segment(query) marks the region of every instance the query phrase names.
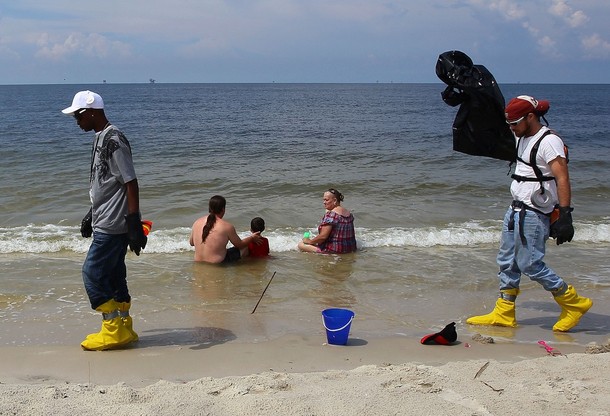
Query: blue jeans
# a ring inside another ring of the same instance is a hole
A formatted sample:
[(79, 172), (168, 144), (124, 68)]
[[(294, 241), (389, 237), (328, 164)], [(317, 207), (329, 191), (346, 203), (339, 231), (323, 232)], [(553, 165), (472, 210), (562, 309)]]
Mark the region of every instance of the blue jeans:
[[(500, 248), (497, 257), (497, 263), (499, 267), (500, 290), (506, 289), (519, 288), (522, 273), (527, 275), (530, 279), (539, 283), (548, 291), (553, 291), (564, 288), (565, 282), (551, 269), (543, 262), (546, 241), (549, 237), (550, 220), (548, 216), (529, 210), (514, 211), (514, 229), (510, 230), (509, 226), (513, 209), (509, 208), (504, 218)], [(523, 234), (525, 238), (525, 245), (522, 241), (520, 233), (520, 219), (521, 215), (525, 215), (523, 223)]]
[(127, 234), (119, 234), (115, 235), (93, 232), (93, 240), (82, 268), (83, 282), (92, 308), (95, 309), (101, 305), (113, 299), (118, 302), (130, 302), (131, 299), (127, 288), (125, 257), (129, 240)]

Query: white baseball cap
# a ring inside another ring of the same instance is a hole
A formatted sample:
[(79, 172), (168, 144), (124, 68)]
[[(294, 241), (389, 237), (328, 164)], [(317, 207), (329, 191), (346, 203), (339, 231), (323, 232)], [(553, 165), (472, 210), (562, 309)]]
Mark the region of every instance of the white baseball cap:
[(88, 108), (97, 109), (103, 109), (104, 105), (102, 97), (98, 94), (91, 91), (87, 90), (85, 91), (81, 91), (75, 94), (71, 106), (66, 108), (62, 110), (62, 113), (70, 115), (80, 109)]

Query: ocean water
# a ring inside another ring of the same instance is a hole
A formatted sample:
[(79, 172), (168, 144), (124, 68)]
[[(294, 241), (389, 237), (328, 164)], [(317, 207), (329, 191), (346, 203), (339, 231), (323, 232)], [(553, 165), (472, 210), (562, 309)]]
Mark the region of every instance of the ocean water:
[[(462, 336), (485, 330), (464, 325), (466, 317), (491, 310), (497, 294), (497, 267), (495, 262), (502, 217), (510, 201), (509, 163), (452, 151), (451, 126), (457, 109), (445, 105), (439, 96), (445, 85), (440, 84), (129, 84), (0, 86), (0, 345), (75, 344), (99, 326), (99, 315), (91, 311), (82, 284), (80, 268), (91, 240), (81, 238), (78, 224), (88, 209), (88, 173), (93, 135), (80, 130), (73, 119), (60, 112), (80, 89), (91, 89), (103, 95), (109, 120), (124, 131), (131, 144), (140, 187), (142, 216), (155, 222), (143, 255), (127, 254), (128, 275), (136, 330), (140, 331), (140, 346), (184, 344), (194, 346), (226, 342), (257, 342), (291, 333), (324, 337), (320, 311), (329, 307), (344, 307), (356, 311), (351, 337), (364, 339), (391, 336), (420, 336), (455, 321)], [(557, 341), (583, 344), (607, 339), (610, 333), (610, 263), (607, 252), (610, 245), (610, 118), (609, 85), (521, 85), (500, 85), (506, 99), (523, 93), (550, 100), (552, 106), (547, 118), (569, 145), (575, 228), (574, 242), (560, 246), (548, 243), (547, 263), (596, 304), (575, 330)], [(193, 263), (188, 240), (193, 220), (207, 213), (207, 200), (217, 193), (228, 198), (226, 219), (232, 222), (242, 236), (247, 236), (251, 217), (265, 218), (272, 257), (263, 261), (246, 260), (228, 267)], [(322, 192), (333, 186), (345, 195), (344, 205), (355, 214), (359, 252), (341, 257), (299, 253), (295, 248), (304, 231), (314, 231), (323, 213)], [(554, 337), (551, 330), (560, 309), (543, 289), (524, 276), (517, 308), (519, 327), (495, 335), (523, 343)], [(273, 280), (255, 313), (251, 312), (272, 275)]]

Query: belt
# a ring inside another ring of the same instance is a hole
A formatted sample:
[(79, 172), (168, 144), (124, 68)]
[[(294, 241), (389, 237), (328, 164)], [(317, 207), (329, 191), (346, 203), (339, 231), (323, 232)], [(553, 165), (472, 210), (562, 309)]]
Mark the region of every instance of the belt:
[(527, 244), (523, 229), (524, 229), (524, 221), (527, 211), (530, 210), (538, 213), (543, 215), (550, 216), (550, 214), (544, 213), (537, 209), (531, 207), (527, 205), (521, 201), (513, 200), (511, 204), (512, 210), (508, 225), (508, 230), (513, 232), (514, 228), (514, 216), (516, 211), (520, 211), (521, 213), (519, 216), (519, 232), (521, 241), (523, 245), (527, 245)]

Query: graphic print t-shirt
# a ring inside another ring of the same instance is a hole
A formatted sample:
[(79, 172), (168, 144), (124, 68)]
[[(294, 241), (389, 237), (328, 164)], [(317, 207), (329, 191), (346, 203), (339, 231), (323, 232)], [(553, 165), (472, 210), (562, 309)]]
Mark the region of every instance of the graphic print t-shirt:
[(93, 228), (97, 231), (109, 234), (120, 234), (128, 232), (125, 217), (127, 213), (127, 199), (125, 183), (137, 178), (133, 165), (130, 145), (123, 133), (114, 127), (110, 126), (95, 136), (90, 182), (90, 194), (93, 210)]

